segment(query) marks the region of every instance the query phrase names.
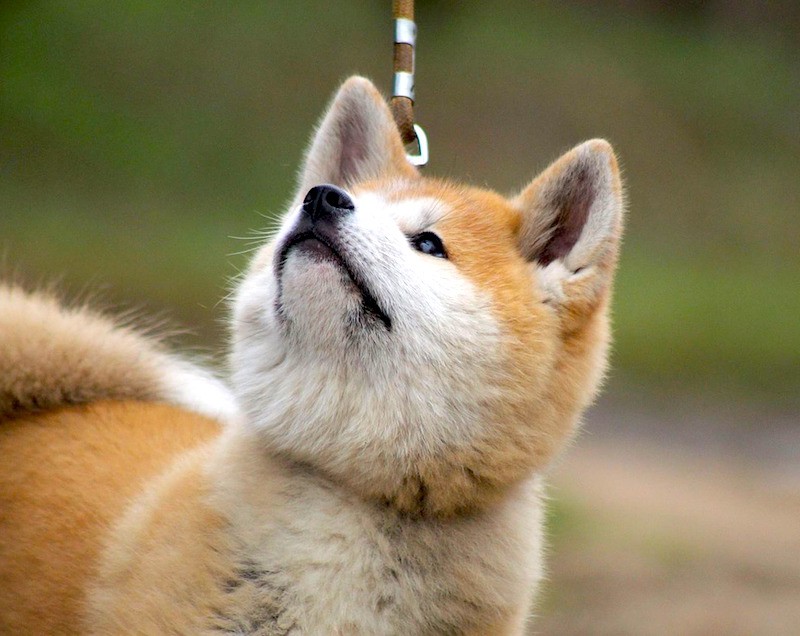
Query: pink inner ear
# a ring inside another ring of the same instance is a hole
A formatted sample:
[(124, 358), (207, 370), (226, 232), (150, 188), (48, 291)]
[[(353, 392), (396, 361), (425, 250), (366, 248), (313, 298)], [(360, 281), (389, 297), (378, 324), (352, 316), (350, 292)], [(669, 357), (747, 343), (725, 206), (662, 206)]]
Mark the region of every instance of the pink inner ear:
[(367, 139), (368, 133), (362, 120), (357, 117), (344, 117), (339, 120), (337, 134), (340, 146), (340, 153), (337, 180), (333, 182), (348, 186), (358, 179), (360, 169), (368, 158), (369, 151)]
[(577, 242), (584, 227), (596, 195), (593, 181), (589, 166), (579, 164), (567, 170), (559, 180), (555, 188), (550, 192), (550, 208), (556, 210), (553, 219), (547, 231), (550, 237), (534, 259), (546, 266), (554, 260), (565, 257), (573, 248)]

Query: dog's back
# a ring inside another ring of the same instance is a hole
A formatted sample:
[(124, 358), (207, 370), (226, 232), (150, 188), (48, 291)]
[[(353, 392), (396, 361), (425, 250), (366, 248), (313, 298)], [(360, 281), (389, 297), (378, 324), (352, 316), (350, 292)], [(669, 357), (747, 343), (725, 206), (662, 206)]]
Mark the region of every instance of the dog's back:
[(225, 392), (212, 377), (168, 355), (154, 341), (84, 308), (68, 309), (48, 295), (27, 293), (18, 288), (0, 287), (0, 458), (0, 608), (0, 634), (72, 634), (84, 611), (86, 583), (93, 574), (106, 532), (147, 479), (163, 471), (175, 456), (216, 436), (221, 425), (206, 416), (167, 403), (195, 406), (188, 395), (175, 392), (175, 384), (190, 377), (211, 391)]
[(94, 573), (107, 531), (148, 479), (163, 471), (177, 455), (216, 436), (220, 426), (210, 418), (156, 402), (102, 401), (96, 403), (25, 414), (0, 423), (0, 554), (0, 634), (48, 634), (73, 633), (85, 612), (86, 585)]

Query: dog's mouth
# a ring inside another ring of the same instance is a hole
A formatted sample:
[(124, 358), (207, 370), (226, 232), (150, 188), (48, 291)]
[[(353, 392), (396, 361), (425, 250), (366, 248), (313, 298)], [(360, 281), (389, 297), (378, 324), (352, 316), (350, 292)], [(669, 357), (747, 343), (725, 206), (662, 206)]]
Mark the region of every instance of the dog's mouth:
[(380, 305), (364, 280), (348, 261), (342, 248), (336, 238), (313, 228), (297, 232), (287, 237), (279, 251), (276, 257), (276, 277), (279, 287), (279, 300), (282, 293), (282, 275), (289, 253), (293, 250), (301, 250), (316, 260), (332, 262), (344, 272), (358, 291), (361, 297), (361, 304), (362, 312), (365, 316), (373, 318), (383, 324), (387, 331), (392, 331), (392, 320)]

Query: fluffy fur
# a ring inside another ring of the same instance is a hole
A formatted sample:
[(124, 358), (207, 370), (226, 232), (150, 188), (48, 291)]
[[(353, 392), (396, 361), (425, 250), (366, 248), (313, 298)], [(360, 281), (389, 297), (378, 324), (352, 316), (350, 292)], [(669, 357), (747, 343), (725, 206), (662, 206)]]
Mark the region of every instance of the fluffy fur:
[(0, 418), (22, 412), (47, 409), (68, 404), (87, 403), (104, 399), (127, 399), (171, 402), (220, 419), (230, 418), (237, 410), (228, 389), (208, 371), (168, 353), (155, 338), (145, 336), (85, 306), (65, 307), (53, 293), (30, 293), (18, 286), (0, 286)]
[[(197, 373), (140, 339), (82, 312), (73, 317), (45, 300), (6, 293), (44, 316), (33, 330), (0, 322), (0, 343), (44, 339), (13, 359), (0, 348), (0, 389), (14, 418), (0, 426), (0, 451), (15, 460), (0, 467), (0, 630), (13, 633), (348, 634), (522, 634), (541, 573), (542, 476), (552, 458), (565, 446), (602, 379), (609, 339), (608, 306), (622, 223), (622, 194), (615, 158), (606, 141), (589, 141), (566, 154), (510, 200), (485, 190), (423, 178), (407, 163), (390, 111), (369, 81), (353, 77), (341, 87), (310, 144), (296, 194), (275, 239), (261, 250), (239, 285), (234, 303), (230, 382), (241, 412), (221, 428), (202, 416), (154, 402), (196, 406)], [(353, 208), (301, 235), (310, 222), (302, 203), (308, 189), (325, 182), (344, 188)], [(412, 237), (433, 231), (444, 243), (447, 259), (414, 250)], [(24, 413), (30, 405), (55, 409), (42, 413)], [(56, 408), (66, 402), (88, 401), (91, 405)], [(87, 351), (84, 342), (104, 343)]]

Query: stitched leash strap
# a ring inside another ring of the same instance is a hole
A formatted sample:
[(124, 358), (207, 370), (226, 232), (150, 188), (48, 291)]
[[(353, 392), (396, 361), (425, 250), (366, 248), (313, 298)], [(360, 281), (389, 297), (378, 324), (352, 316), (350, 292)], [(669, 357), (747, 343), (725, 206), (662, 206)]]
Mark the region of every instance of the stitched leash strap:
[(417, 142), (419, 149), (419, 155), (408, 155), (409, 161), (415, 165), (426, 165), (428, 157), (427, 140), (423, 130), (414, 121), (414, 50), (416, 38), (416, 25), (414, 21), (414, 0), (393, 0), (393, 14), (395, 29), (393, 62), (394, 78), (391, 106), (392, 112), (403, 142), (407, 145)]

